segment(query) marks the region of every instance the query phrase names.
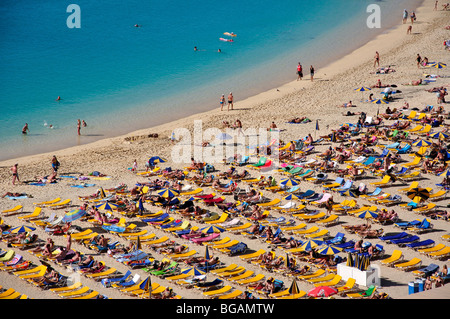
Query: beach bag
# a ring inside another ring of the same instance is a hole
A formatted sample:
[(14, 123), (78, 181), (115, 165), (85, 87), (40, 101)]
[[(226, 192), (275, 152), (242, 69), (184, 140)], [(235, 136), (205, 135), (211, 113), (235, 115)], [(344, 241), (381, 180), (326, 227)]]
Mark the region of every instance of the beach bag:
[(211, 164), (206, 164), (204, 170), (205, 168), (205, 172), (207, 173), (214, 172), (215, 170), (214, 166)]

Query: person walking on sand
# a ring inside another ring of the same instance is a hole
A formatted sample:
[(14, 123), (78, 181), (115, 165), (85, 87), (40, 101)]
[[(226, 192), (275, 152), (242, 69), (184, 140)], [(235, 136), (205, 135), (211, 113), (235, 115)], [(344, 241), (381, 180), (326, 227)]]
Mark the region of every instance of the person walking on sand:
[(27, 134), (28, 131), (29, 133), (29, 130), (28, 123), (25, 123), (24, 127), (22, 129), (22, 134)]
[(416, 15), (414, 11), (413, 10), (410, 16), (411, 20), (411, 24), (413, 24), (416, 19)]
[(54, 155), (51, 161), (52, 168), (55, 173), (58, 171), (60, 164), (55, 155)]
[(220, 99), (221, 112), (222, 110), (223, 112), (223, 107), (225, 103), (225, 97), (223, 93)]
[(230, 110), (230, 106), (231, 106), (231, 110), (233, 110), (233, 96), (231, 91), (230, 94), (228, 96), (228, 111)]
[(410, 25), (409, 27), (408, 25), (407, 32), (406, 34), (411, 34), (412, 30), (412, 25)]
[(303, 76), (302, 70), (302, 66), (300, 62), (298, 62), (297, 71), (298, 76), (297, 78), (297, 82), (300, 78), (301, 81)]
[(313, 81), (315, 70), (313, 66), (311, 64), (310, 69), (311, 82), (312, 81)]
[(422, 59), (420, 55), (421, 54), (417, 54), (416, 60), (417, 62), (417, 66), (419, 69), (422, 61)]
[(377, 50), (374, 57), (374, 68), (377, 64), (378, 68), (380, 66), (379, 62), (380, 58), (379, 53)]
[(81, 122), (79, 118), (77, 121), (77, 131), (78, 135), (81, 135)]
[(437, 11), (438, 7), (438, 1), (435, 1), (434, 10), (435, 11)]
[(12, 177), (12, 185), (15, 185), (16, 179), (19, 183), (20, 182), (18, 174), (18, 165), (17, 163), (15, 164), (11, 167)]

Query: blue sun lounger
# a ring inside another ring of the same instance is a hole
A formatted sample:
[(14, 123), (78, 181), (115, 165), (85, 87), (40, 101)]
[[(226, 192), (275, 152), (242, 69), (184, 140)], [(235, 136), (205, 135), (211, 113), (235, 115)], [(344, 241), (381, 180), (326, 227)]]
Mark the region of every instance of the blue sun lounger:
[(391, 240), (390, 243), (397, 244), (397, 245), (401, 245), (411, 243), (419, 240), (420, 239), (419, 236), (413, 235), (414, 236), (410, 236), (405, 238)]
[(408, 244), (404, 245), (407, 247), (415, 249), (422, 248), (424, 248), (435, 244), (435, 241), (431, 239), (426, 239), (426, 240), (415, 242)]
[(380, 236), (379, 239), (385, 241), (387, 241), (399, 239), (407, 237), (409, 235), (406, 232), (402, 232), (394, 235), (384, 236)]

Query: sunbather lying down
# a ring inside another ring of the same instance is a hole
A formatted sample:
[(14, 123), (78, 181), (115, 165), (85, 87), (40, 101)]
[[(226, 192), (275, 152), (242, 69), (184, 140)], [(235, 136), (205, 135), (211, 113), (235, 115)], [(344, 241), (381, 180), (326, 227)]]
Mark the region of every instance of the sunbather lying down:
[(338, 105), (338, 107), (356, 107), (356, 105), (354, 105), (353, 106), (352, 101), (347, 102), (349, 103), (343, 103), (342, 105)]
[(26, 193), (11, 192), (7, 192), (1, 197), (4, 198), (7, 196), (12, 197), (19, 197), (26, 196), (30, 198), (34, 197), (31, 195), (26, 194)]
[(418, 79), (420, 80), (411, 81), (410, 83), (405, 83), (402, 85), (410, 85), (415, 86), (423, 84), (422, 81), (422, 79)]

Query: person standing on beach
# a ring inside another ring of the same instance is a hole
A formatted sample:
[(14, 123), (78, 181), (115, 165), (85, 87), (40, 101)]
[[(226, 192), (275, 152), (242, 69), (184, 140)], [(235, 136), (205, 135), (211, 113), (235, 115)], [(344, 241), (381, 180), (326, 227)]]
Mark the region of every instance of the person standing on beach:
[(79, 118), (77, 121), (77, 131), (78, 135), (81, 135), (81, 122)]
[(438, 1), (435, 1), (434, 10), (435, 11), (437, 11), (438, 5)]
[(410, 16), (411, 20), (411, 24), (413, 24), (416, 19), (416, 15), (414, 11), (413, 10)]
[(52, 168), (54, 173), (56, 173), (58, 171), (60, 164), (55, 155), (54, 155), (51, 161)]
[(231, 91), (230, 94), (228, 96), (228, 111), (230, 110), (230, 106), (231, 106), (231, 110), (233, 110), (233, 96)]
[(17, 163), (15, 164), (11, 167), (12, 175), (12, 185), (15, 185), (16, 179), (19, 183), (20, 182), (18, 174), (18, 165)]
[(29, 133), (28, 123), (25, 123), (24, 127), (22, 129), (22, 134), (27, 134), (28, 131)]
[(82, 119), (82, 124), (84, 128), (85, 126), (86, 128), (87, 124), (84, 119), (83, 121)]
[(411, 34), (412, 30), (412, 25), (410, 25), (409, 27), (408, 25), (407, 32), (406, 34)]
[(300, 79), (301, 81), (303, 76), (302, 70), (302, 66), (300, 62), (298, 62), (297, 71), (298, 76), (297, 81)]
[(420, 55), (421, 54), (417, 54), (416, 60), (417, 62), (417, 67), (420, 68), (420, 65), (422, 61), (422, 59)]
[(225, 103), (225, 98), (223, 93), (220, 99), (221, 112), (222, 110), (223, 112), (223, 107)]
[(311, 64), (310, 68), (310, 72), (311, 80), (312, 82), (314, 77), (314, 72), (315, 72), (314, 68)]
[(404, 10), (403, 15), (403, 24), (405, 24), (407, 20), (408, 16), (408, 12), (405, 8)]
[(380, 67), (379, 60), (380, 58), (379, 53), (377, 50), (374, 57), (374, 68), (377, 64), (379, 68), (379, 65)]

